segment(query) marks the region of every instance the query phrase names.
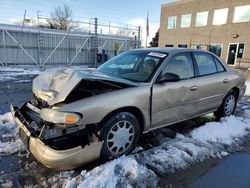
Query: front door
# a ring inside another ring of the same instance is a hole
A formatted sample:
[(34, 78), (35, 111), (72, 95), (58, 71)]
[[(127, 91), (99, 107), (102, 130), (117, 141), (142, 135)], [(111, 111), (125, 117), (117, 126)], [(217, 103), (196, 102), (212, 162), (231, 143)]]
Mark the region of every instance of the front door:
[(232, 65), (234, 65), (237, 52), (237, 50), (238, 44), (230, 44), (229, 47), (228, 51), (227, 64)]
[(167, 73), (172, 73), (177, 75), (180, 77), (180, 81), (174, 82), (154, 83), (152, 91), (152, 128), (163, 126), (186, 119), (195, 115), (198, 111), (198, 93), (196, 84), (194, 76), (194, 72), (192, 60), (190, 53), (182, 53), (177, 55), (176, 55), (168, 62), (162, 70), (160, 76), (162, 76)]

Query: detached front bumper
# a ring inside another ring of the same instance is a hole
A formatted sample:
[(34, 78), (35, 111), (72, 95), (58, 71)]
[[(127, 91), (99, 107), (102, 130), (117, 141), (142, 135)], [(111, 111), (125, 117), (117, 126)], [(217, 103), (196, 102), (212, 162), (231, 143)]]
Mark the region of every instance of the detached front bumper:
[(46, 166), (52, 168), (59, 170), (67, 170), (76, 168), (89, 162), (95, 160), (99, 158), (102, 145), (102, 142), (93, 142), (85, 146), (84, 148), (80, 146), (65, 150), (57, 150), (53, 149), (47, 145), (46, 145), (38, 138), (34, 137), (26, 126), (27, 121), (25, 119), (22, 115), (19, 109), (11, 105), (11, 112), (14, 119), (16, 123), (20, 128), (20, 136), (25, 145), (36, 159)]

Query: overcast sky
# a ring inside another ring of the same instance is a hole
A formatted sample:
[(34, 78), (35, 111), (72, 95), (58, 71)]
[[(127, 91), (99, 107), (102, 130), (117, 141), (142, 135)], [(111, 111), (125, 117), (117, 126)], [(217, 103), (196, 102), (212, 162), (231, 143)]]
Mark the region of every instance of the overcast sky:
[(172, 0), (105, 0), (0, 0), (0, 23), (14, 23), (18, 20), (23, 20), (24, 11), (26, 10), (26, 18), (36, 18), (38, 10), (40, 16), (49, 17), (54, 8), (61, 5), (68, 4), (72, 8), (73, 12), (73, 19), (81, 21), (87, 18), (91, 18), (96, 17), (100, 19), (98, 20), (110, 21), (114, 23), (120, 23), (134, 25), (138, 26), (138, 25), (142, 26), (143, 33), (142, 40), (146, 41), (145, 40), (145, 30), (147, 11), (149, 11), (149, 37), (148, 42), (150, 41), (159, 27), (160, 16), (160, 12), (161, 4), (167, 3)]

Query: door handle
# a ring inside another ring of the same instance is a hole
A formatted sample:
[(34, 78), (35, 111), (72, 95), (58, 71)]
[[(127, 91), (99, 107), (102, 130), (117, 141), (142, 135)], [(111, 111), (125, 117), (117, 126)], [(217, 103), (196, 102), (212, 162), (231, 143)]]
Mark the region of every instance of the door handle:
[(228, 83), (229, 81), (229, 79), (225, 79), (224, 78), (223, 83)]
[(189, 88), (191, 89), (189, 90), (194, 91), (198, 89), (198, 87), (197, 86), (193, 86)]

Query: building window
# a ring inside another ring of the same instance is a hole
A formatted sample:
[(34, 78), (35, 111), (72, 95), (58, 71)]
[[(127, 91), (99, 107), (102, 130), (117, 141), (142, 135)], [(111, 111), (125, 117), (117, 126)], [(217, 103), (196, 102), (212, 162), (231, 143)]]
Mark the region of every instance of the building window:
[(176, 27), (177, 17), (175, 16), (170, 16), (172, 17), (168, 17), (168, 21), (167, 28), (170, 29), (175, 29)]
[(233, 23), (244, 22), (249, 22), (250, 16), (250, 5), (246, 5), (244, 6), (237, 6), (234, 8), (234, 12)]
[(165, 47), (174, 47), (174, 45), (172, 44), (166, 44)]
[(227, 23), (228, 9), (229, 8), (223, 8), (225, 9), (220, 9), (214, 10), (213, 23), (213, 25), (220, 25), (225, 24)]
[(190, 14), (184, 14), (186, 15), (182, 15), (181, 18), (181, 28), (186, 28), (190, 27), (191, 23), (191, 19), (192, 15)]
[(192, 44), (191, 48), (196, 49), (200, 49), (207, 50), (207, 45), (203, 44)]
[(196, 13), (196, 26), (206, 26), (207, 25), (208, 15), (208, 11), (203, 11), (205, 12), (200, 12)]
[(178, 47), (181, 48), (187, 48), (189, 46), (186, 44), (178, 44)]
[(221, 44), (211, 44), (209, 47), (209, 51), (215, 54), (219, 57), (221, 56), (222, 46)]

